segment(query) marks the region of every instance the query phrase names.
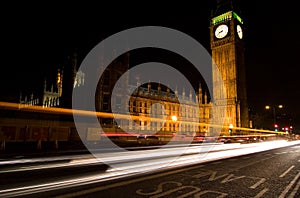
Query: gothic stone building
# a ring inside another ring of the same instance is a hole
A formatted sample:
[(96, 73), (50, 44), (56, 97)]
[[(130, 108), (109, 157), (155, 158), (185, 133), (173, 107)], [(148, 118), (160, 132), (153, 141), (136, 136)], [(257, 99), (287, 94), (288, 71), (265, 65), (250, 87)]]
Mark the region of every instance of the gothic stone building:
[[(224, 128), (229, 126), (238, 127), (249, 127), (249, 121), (247, 100), (246, 91), (246, 84), (244, 46), (244, 22), (240, 16), (235, 11), (233, 7), (234, 6), (233, 1), (225, 0), (220, 0), (216, 10), (211, 20), (210, 31), (210, 41), (212, 54), (212, 58), (216, 65), (212, 70), (213, 76), (213, 99), (214, 97), (213, 105), (216, 107), (213, 115), (218, 122), (223, 121)], [(216, 76), (219, 71), (221, 75), (221, 79)], [(224, 83), (224, 87), (220, 85)]]
[[(129, 90), (134, 88), (128, 84), (128, 77), (124, 83), (126, 89), (120, 90), (121, 95), (115, 99), (111, 100), (112, 91), (116, 82), (129, 69), (129, 53), (125, 54), (119, 59), (112, 62), (110, 66), (106, 68), (100, 79), (95, 96), (95, 102), (96, 110), (102, 112), (112, 112), (112, 106), (117, 109), (120, 105), (120, 114), (126, 107), (133, 119), (129, 119), (121, 121), (126, 131), (135, 131), (141, 133), (145, 133), (153, 131), (158, 131), (165, 134), (178, 133), (189, 135), (210, 135), (210, 129), (205, 125), (199, 125), (199, 123), (212, 124), (210, 121), (213, 115), (213, 120), (222, 121), (223, 128), (219, 130), (224, 134), (228, 134), (228, 126), (239, 127), (248, 127), (249, 123), (246, 90), (245, 68), (244, 45), (244, 38), (243, 33), (244, 23), (242, 19), (235, 11), (230, 1), (219, 1), (218, 6), (211, 19), (210, 30), (210, 38), (211, 54), (216, 67), (212, 67), (213, 91), (212, 96), (212, 100), (208, 100), (208, 94), (200, 85), (196, 95), (187, 93), (183, 90), (171, 90), (167, 87), (150, 83), (146, 85), (140, 85), (134, 90)], [(55, 88), (47, 89), (46, 82), (44, 87), (43, 96), (37, 99), (32, 96), (28, 99), (24, 100), (20, 97), (20, 103), (32, 105), (42, 105), (46, 107), (59, 106), (70, 108), (72, 103), (72, 89), (84, 85), (88, 77), (81, 72), (77, 72), (77, 60), (75, 55), (72, 60), (68, 71), (58, 71)], [(117, 120), (111, 118), (99, 118), (100, 125), (107, 131), (120, 131)], [(154, 121), (150, 118), (160, 116), (166, 116), (166, 122)], [(217, 73), (221, 73), (221, 78), (217, 78)], [(183, 103), (179, 105), (179, 97)], [(172, 117), (177, 119), (172, 121)], [(223, 82), (224, 86), (220, 86)]]

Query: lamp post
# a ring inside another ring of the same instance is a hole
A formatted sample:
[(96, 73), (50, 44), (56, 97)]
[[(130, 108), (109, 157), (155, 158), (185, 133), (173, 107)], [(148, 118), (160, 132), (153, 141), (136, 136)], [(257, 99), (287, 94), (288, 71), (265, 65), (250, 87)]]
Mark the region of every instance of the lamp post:
[(178, 116), (174, 115), (172, 116), (171, 117), (171, 118), (173, 122), (173, 127), (172, 127), (175, 133), (176, 133), (176, 125), (177, 117)]
[(279, 109), (283, 108), (283, 105), (271, 106), (268, 105), (264, 107), (266, 108), (264, 109), (268, 110), (272, 108), (273, 112), (273, 126), (275, 127), (275, 131), (277, 127), (278, 128), (276, 117), (276, 108), (280, 108)]
[(177, 121), (177, 117), (178, 116), (174, 115), (171, 117), (172, 121), (176, 122)]
[(230, 137), (232, 135), (233, 131), (233, 124), (229, 124), (229, 131)]

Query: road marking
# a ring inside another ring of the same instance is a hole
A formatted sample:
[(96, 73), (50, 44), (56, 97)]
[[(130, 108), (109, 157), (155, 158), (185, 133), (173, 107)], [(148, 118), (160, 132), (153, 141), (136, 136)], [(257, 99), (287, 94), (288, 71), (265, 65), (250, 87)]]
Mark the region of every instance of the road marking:
[(148, 195), (146, 196), (154, 195), (160, 193), (162, 193), (164, 188), (163, 187), (167, 185), (168, 183), (168, 185), (172, 184), (176, 184), (177, 187), (182, 187), (182, 183), (171, 181), (165, 181), (167, 182), (162, 182), (159, 184), (158, 185), (155, 191), (151, 192), (147, 192), (145, 193), (144, 194), (143, 189), (140, 189), (136, 190), (136, 194), (141, 195)]
[(279, 153), (274, 153), (277, 154), (284, 154), (288, 152), (281, 152)]
[(265, 182), (267, 180), (264, 178), (260, 178), (262, 179), (250, 187), (251, 189), (255, 189), (257, 187), (261, 184)]
[[(175, 192), (181, 192), (181, 193), (185, 191), (187, 190), (187, 192), (184, 194), (180, 196), (178, 196), (178, 198), (181, 197), (181, 198), (186, 197), (192, 194), (199, 192), (201, 189), (197, 187), (193, 186), (182, 186), (180, 187), (171, 189), (165, 192), (161, 192), (160, 194), (155, 194), (157, 195), (150, 196), (150, 198), (158, 198), (167, 196), (171, 196), (169, 195)], [(192, 189), (188, 190), (187, 189), (191, 188)]]
[(265, 188), (257, 194), (254, 198), (259, 198), (263, 196), (265, 192), (266, 193), (269, 189), (267, 188)]
[[(219, 194), (221, 195), (217, 196), (217, 198), (223, 198), (227, 196), (229, 194), (225, 193), (216, 191), (206, 190), (205, 191), (199, 192), (196, 194), (194, 194), (194, 197), (197, 198), (201, 197), (201, 195), (212, 193)], [(179, 198), (185, 198), (182, 196), (180, 197), (176, 197)]]
[(288, 198), (294, 198), (299, 189), (300, 185), (300, 180), (295, 187), (292, 192), (289, 196)]
[(285, 196), (290, 189), (294, 184), (300, 176), (300, 171), (295, 177), (286, 188), (281, 194), (278, 198), (285, 198)]
[(237, 177), (233, 175), (235, 174), (231, 174), (229, 175), (220, 182), (223, 183), (231, 182), (231, 181), (243, 178), (247, 177), (245, 176), (241, 176)]
[[(201, 197), (202, 195), (217, 194), (219, 195), (218, 198), (223, 198), (227, 196), (229, 194), (223, 192), (208, 190), (202, 190), (198, 187), (189, 185), (187, 186), (183, 186), (182, 183), (171, 181), (166, 181), (168, 182), (163, 182), (159, 184), (158, 185), (153, 192), (143, 192), (143, 189), (140, 189), (136, 190), (136, 194), (139, 195), (146, 196), (150, 198), (159, 198), (168, 196), (169, 197), (175, 197), (171, 195), (174, 193), (178, 194), (175, 196), (178, 198), (185, 198), (190, 196), (191, 195), (195, 195), (192, 197)], [(170, 188), (170, 185), (174, 185), (174, 183), (176, 188)], [(168, 185), (168, 187), (165, 186)]]
[(76, 197), (81, 196), (92, 193), (105, 190), (111, 188), (118, 187), (126, 185), (143, 181), (147, 180), (161, 177), (186, 171), (199, 168), (199, 167), (203, 167), (205, 165), (199, 165), (201, 166), (190, 167), (178, 170), (171, 171), (169, 172), (165, 172), (153, 175), (151, 175), (134, 179), (128, 181), (128, 180), (117, 183), (110, 184), (103, 186), (101, 186), (97, 187), (70, 193), (69, 194), (65, 194), (58, 196), (55, 197), (57, 198), (61, 198)]
[(295, 166), (294, 165), (292, 166), (279, 176), (280, 177), (284, 177), (288, 172), (292, 170)]

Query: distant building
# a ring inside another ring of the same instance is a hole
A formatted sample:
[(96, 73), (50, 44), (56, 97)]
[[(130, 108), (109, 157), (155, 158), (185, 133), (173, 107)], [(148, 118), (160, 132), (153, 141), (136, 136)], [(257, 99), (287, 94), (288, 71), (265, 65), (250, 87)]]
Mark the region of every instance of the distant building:
[[(85, 81), (85, 74), (81, 71), (77, 71), (77, 56), (75, 52), (72, 57), (66, 64), (67, 65), (57, 69), (57, 74), (55, 79), (45, 79), (44, 82), (43, 90), (35, 94), (32, 93), (28, 96), (20, 93), (19, 102), (21, 105), (30, 106), (36, 105), (45, 107), (62, 107), (66, 108), (70, 107), (71, 103), (72, 91), (73, 88), (77, 88), (83, 86)], [(48, 83), (54, 80), (55, 83), (51, 84), (52, 83)]]

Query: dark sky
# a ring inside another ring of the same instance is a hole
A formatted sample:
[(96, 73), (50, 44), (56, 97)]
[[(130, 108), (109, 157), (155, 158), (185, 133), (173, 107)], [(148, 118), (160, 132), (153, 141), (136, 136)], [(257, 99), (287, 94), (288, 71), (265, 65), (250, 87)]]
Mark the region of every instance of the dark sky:
[[(213, 8), (213, 1), (201, 0), (197, 4), (184, 6), (184, 2), (171, 4), (166, 7), (158, 4), (143, 2), (139, 5), (130, 6), (116, 5), (107, 6), (95, 4), (56, 4), (30, 5), (25, 3), (3, 7), (5, 11), (1, 15), (1, 24), (2, 38), (1, 45), (2, 51), (1, 82), (1, 99), (15, 99), (20, 91), (31, 90), (36, 91), (43, 81), (44, 77), (54, 72), (76, 48), (83, 57), (104, 38), (119, 31), (138, 26), (150, 25), (165, 26), (179, 30), (193, 37), (206, 47), (210, 52), (209, 43), (209, 23), (211, 8)], [(248, 102), (251, 110), (261, 112), (266, 104), (283, 104), (287, 112), (293, 116), (296, 121), (300, 115), (300, 107), (298, 103), (300, 95), (300, 78), (297, 71), (299, 66), (300, 31), (296, 24), (299, 23), (296, 7), (288, 4), (276, 3), (270, 0), (239, 0), (243, 19), (246, 26), (245, 35), (247, 83)]]

